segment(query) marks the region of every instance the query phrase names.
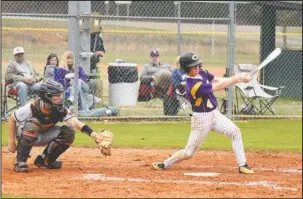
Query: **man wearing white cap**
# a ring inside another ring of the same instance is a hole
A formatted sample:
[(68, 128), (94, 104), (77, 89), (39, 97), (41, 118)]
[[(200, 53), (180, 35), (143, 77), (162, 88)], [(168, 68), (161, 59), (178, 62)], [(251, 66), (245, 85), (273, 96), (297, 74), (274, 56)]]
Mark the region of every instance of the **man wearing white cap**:
[(5, 79), (13, 81), (13, 85), (17, 88), (21, 107), (25, 105), (27, 102), (27, 97), (29, 92), (33, 94), (36, 94), (39, 89), (41, 85), (39, 74), (37, 72), (29, 61), (25, 61), (24, 56), (25, 51), (23, 47), (14, 47), (13, 52), (14, 60), (9, 61), (6, 72)]

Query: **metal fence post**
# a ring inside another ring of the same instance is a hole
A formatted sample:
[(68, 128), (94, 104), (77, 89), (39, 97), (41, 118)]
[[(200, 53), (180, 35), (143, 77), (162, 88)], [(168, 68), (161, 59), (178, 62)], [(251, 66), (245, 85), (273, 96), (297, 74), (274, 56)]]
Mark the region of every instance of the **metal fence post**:
[[(235, 6), (234, 1), (230, 1), (229, 4), (229, 16), (228, 33), (229, 37), (228, 42), (228, 64), (226, 72), (228, 77), (231, 77), (233, 73), (234, 57), (234, 53), (235, 33)], [(233, 109), (233, 102), (232, 104), (233, 96), (233, 86), (229, 86), (231, 87), (228, 87), (227, 100), (228, 101), (227, 108), (227, 115), (231, 120)]]
[[(90, 29), (92, 28), (91, 25), (91, 21), (93, 21), (93, 18), (88, 17), (84, 17), (80, 19), (83, 20), (81, 31), (79, 29), (80, 41), (80, 52), (90, 52)], [(91, 1), (79, 1), (79, 13), (82, 15), (91, 15)], [(90, 59), (88, 58), (84, 58), (80, 57), (80, 66), (82, 66), (86, 74), (90, 74), (91, 73), (90, 68)]]
[(213, 21), (212, 26), (212, 31), (211, 46), (211, 53), (213, 56), (214, 53), (215, 39), (214, 40), (215, 28), (215, 21)]
[[(2, 117), (5, 115), (2, 115), (3, 102), (2, 104), (3, 97), (2, 95), (3, 93), (2, 89), (3, 87), (2, 80), (0, 83), (1, 87), (0, 89), (1, 93), (0, 106), (1, 121), (0, 122), (2, 126)], [(2, 42), (2, 11), (1, 7), (2, 3), (1, 0), (0, 1), (0, 39)], [(2, 53), (0, 53), (0, 61), (1, 59), (0, 67), (0, 71), (1, 79), (5, 79), (3, 78), (2, 77)], [(3, 52), (2, 49), (2, 44), (0, 48), (1, 50), (1, 52)], [(3, 114), (5, 114), (4, 112)]]
[(175, 4), (177, 7), (177, 45), (178, 55), (182, 54), (181, 53), (181, 32), (180, 34), (181, 30), (181, 19), (180, 21), (181, 15), (181, 2), (175, 2)]
[[(68, 22), (68, 48), (74, 53), (75, 65), (75, 82), (79, 82), (78, 81), (78, 76), (79, 56), (79, 2), (77, 1), (69, 1), (68, 4), (69, 21)], [(78, 94), (77, 96), (78, 90), (78, 84), (76, 83), (74, 85), (74, 113), (77, 117), (78, 115)]]

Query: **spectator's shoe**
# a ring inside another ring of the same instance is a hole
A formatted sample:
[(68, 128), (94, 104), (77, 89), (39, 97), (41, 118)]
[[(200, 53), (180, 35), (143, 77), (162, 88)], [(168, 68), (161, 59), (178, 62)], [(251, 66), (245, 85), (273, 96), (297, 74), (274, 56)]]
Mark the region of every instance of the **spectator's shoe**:
[(44, 162), (44, 158), (40, 155), (38, 155), (34, 162), (35, 165), (40, 168), (56, 169), (58, 169), (62, 168), (62, 163), (63, 165), (62, 161), (58, 160), (57, 160), (53, 163), (49, 165), (46, 165)]
[(239, 167), (239, 173), (248, 174), (253, 174), (254, 172), (250, 167), (249, 168), (247, 164), (244, 165)]
[(97, 104), (102, 102), (101, 98), (99, 98), (95, 96), (94, 97), (94, 102)]
[(74, 106), (73, 105), (73, 98), (72, 97), (68, 97), (65, 102), (65, 106), (70, 109), (70, 107)]
[(155, 162), (152, 164), (152, 168), (155, 170), (164, 170), (165, 169), (165, 165), (161, 162)]
[(27, 164), (24, 162), (16, 162), (14, 165), (14, 170), (17, 172), (28, 172), (28, 168), (29, 169)]

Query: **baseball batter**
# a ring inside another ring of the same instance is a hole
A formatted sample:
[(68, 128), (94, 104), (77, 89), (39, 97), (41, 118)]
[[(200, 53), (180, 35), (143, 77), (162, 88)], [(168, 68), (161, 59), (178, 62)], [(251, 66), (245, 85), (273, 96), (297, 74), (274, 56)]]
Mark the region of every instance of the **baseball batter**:
[[(8, 121), (9, 131), (8, 150), (13, 153), (17, 150), (16, 160), (14, 164), (14, 170), (18, 172), (27, 172), (29, 169), (27, 163), (26, 163), (33, 146), (40, 146), (47, 145), (41, 156), (39, 154), (33, 163), (38, 167), (53, 169), (60, 169), (62, 166), (62, 162), (56, 159), (66, 151), (74, 141), (75, 133), (74, 128), (80, 130), (94, 139), (101, 149), (101, 153), (105, 155), (110, 155), (110, 148), (113, 141), (113, 134), (109, 131), (103, 131), (100, 133), (95, 132), (87, 125), (78, 120), (71, 111), (64, 107), (64, 101), (63, 94), (64, 90), (61, 84), (52, 80), (43, 81), (39, 91), (39, 99), (35, 100), (16, 110), (11, 116)], [(60, 121), (61, 122), (65, 122), (69, 125), (57, 126), (56, 123)], [(19, 140), (16, 147), (15, 139)], [(19, 126), (16, 128), (16, 123)]]
[(250, 174), (255, 173), (247, 164), (240, 129), (229, 119), (218, 111), (216, 108), (218, 104), (213, 92), (222, 90), (231, 85), (241, 82), (248, 82), (251, 80), (251, 76), (246, 73), (241, 73), (229, 78), (217, 78), (206, 70), (202, 69), (202, 60), (193, 52), (185, 52), (179, 59), (181, 69), (186, 73), (186, 90), (187, 96), (192, 106), (193, 113), (191, 119), (191, 130), (186, 148), (176, 152), (169, 158), (163, 162), (154, 162), (151, 166), (155, 169), (166, 169), (175, 164), (184, 160), (191, 158), (195, 152), (199, 150), (201, 144), (211, 130), (218, 132), (231, 138), (233, 150), (236, 156), (239, 167), (239, 173)]

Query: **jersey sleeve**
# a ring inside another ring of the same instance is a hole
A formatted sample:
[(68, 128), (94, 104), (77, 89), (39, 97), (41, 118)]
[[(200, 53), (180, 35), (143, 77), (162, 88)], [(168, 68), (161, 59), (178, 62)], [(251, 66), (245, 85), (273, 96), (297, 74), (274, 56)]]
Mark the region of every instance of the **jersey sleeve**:
[(209, 82), (211, 82), (214, 78), (215, 76), (207, 71), (207, 77)]
[(65, 117), (63, 119), (64, 122), (68, 121), (70, 119), (75, 117), (75, 116), (70, 109), (67, 109), (67, 113)]
[(13, 115), (15, 119), (18, 123), (21, 123), (25, 121), (32, 116), (31, 105), (31, 103), (29, 103), (24, 106), (16, 110), (13, 114)]

